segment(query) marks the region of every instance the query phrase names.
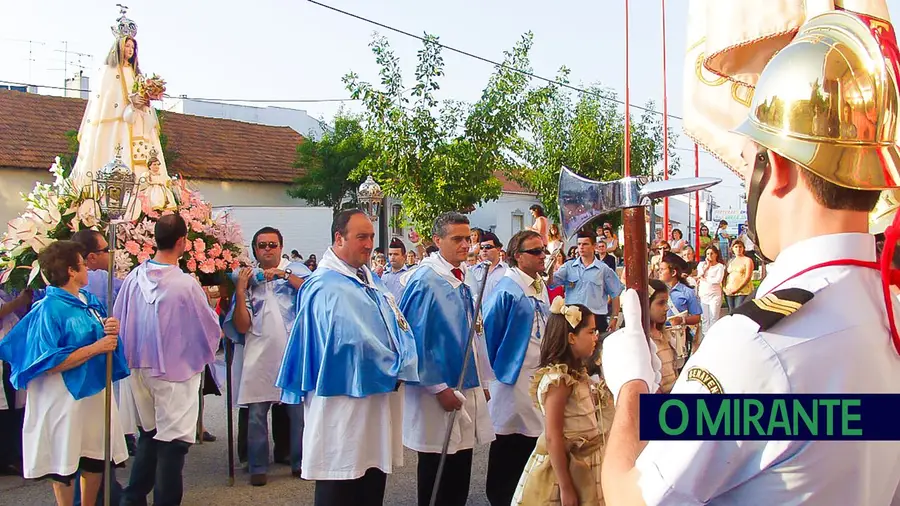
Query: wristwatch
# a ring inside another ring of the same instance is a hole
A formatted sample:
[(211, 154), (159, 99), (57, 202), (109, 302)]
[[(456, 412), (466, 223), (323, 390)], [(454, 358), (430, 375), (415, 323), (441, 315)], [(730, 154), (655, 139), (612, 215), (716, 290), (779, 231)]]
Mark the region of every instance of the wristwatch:
[(292, 275), (292, 270), (290, 269), (285, 269), (284, 272), (283, 279), (286, 280)]

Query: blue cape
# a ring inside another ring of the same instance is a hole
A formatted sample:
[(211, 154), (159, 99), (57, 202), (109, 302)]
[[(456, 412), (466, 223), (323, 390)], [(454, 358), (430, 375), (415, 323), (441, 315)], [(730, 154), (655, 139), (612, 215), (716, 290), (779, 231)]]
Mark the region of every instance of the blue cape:
[[(97, 341), (104, 336), (103, 327), (98, 318), (106, 318), (106, 311), (98, 299), (82, 288), (81, 293), (87, 297), (87, 304), (68, 292), (58, 287), (47, 287), (46, 295), (0, 342), (0, 358), (11, 366), (11, 384), (18, 390), (25, 389), (30, 381), (58, 366), (74, 351)], [(105, 386), (106, 374), (106, 353), (91, 358), (79, 366), (61, 373), (66, 387), (76, 400), (92, 396), (102, 391)], [(121, 343), (113, 353), (113, 382), (129, 376), (129, 372)]]
[(329, 269), (319, 269), (310, 276), (300, 289), (297, 317), (290, 335), (276, 385), (284, 390), (282, 401), (295, 404), (308, 392), (314, 392), (318, 396), (346, 396), (358, 398), (395, 391), (399, 381), (417, 383), (415, 341), (405, 320), (398, 321), (399, 308), (395, 312), (386, 296), (388, 292), (380, 280), (374, 279), (375, 288), (367, 287), (340, 273)]
[(512, 279), (504, 276), (498, 283), (484, 307), (485, 337), (490, 362), (497, 379), (506, 385), (514, 385), (518, 379), (531, 337), (536, 312), (541, 311), (545, 322), (549, 311), (547, 305), (541, 301), (526, 295), (521, 286)]
[[(264, 301), (261, 297), (255, 295), (258, 290), (264, 290), (264, 286), (268, 283), (272, 284), (274, 292), (278, 300), (281, 312), (285, 322), (293, 322), (296, 317), (297, 309), (298, 290), (293, 287), (288, 280), (277, 279), (272, 281), (255, 284), (251, 281), (249, 289), (248, 300), (251, 305), (251, 319), (257, 315), (262, 309)], [(233, 320), (236, 301), (236, 297), (232, 297), (232, 304), (221, 320), (224, 335), (235, 343), (245, 345), (245, 335), (238, 332), (234, 326)], [(291, 270), (293, 275), (305, 279), (311, 275), (311, 271), (302, 263), (292, 262), (286, 268)], [(239, 271), (233, 271), (231, 277), (235, 285)]]
[[(444, 384), (456, 389), (459, 380), (474, 312), (474, 301), (469, 287), (463, 283), (455, 289), (431, 267), (421, 266), (411, 275), (400, 303), (400, 308), (408, 320), (414, 336), (419, 360), (419, 379), (421, 386), (432, 386)], [(473, 353), (470, 357), (463, 385), (465, 389), (480, 386)]]

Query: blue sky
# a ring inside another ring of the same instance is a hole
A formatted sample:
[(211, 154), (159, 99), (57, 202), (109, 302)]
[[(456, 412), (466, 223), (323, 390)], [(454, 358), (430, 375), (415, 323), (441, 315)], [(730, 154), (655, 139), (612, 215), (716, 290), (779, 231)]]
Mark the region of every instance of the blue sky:
[[(300, 0), (209, 1), (121, 0), (130, 7), (128, 16), (137, 22), (141, 69), (146, 73), (158, 73), (168, 81), (169, 94), (203, 98), (290, 99), (347, 98), (341, 79), (351, 69), (370, 81), (377, 81), (377, 67), (368, 45), (375, 30), (388, 37), (411, 81), (419, 41)], [(497, 61), (528, 29), (535, 33), (531, 62), (535, 73), (552, 78), (562, 64), (572, 69), (571, 82), (576, 85), (598, 82), (624, 95), (624, 0), (539, 2), (532, 0), (455, 1), (391, 0), (321, 0), (326, 4), (417, 34), (427, 32), (439, 36), (441, 42)], [(114, 1), (5, 0), (0, 27), (0, 80), (62, 86), (66, 44), (70, 74), (79, 62), (90, 72), (102, 61), (113, 40), (109, 28), (119, 15)], [(661, 18), (662, 0), (630, 0), (630, 102), (641, 105), (652, 98), (661, 109), (663, 92)], [(669, 114), (682, 113), (682, 71), (685, 43), (687, 0), (666, 1), (667, 51)], [(476, 101), (493, 68), (485, 63), (445, 50), (446, 77), (442, 80), (441, 98)], [(700, 175), (724, 178), (714, 192), (721, 207), (737, 207), (741, 191), (739, 180), (711, 156), (700, 153)], [(682, 175), (693, 175), (693, 145), (681, 131), (681, 121), (670, 118), (670, 125), (678, 132)], [(340, 105), (333, 103), (271, 104), (306, 109), (312, 116), (329, 119)], [(887, 0), (891, 11), (900, 0)], [(348, 101), (347, 106), (355, 110), (359, 105)], [(93, 59), (76, 53), (93, 54)]]

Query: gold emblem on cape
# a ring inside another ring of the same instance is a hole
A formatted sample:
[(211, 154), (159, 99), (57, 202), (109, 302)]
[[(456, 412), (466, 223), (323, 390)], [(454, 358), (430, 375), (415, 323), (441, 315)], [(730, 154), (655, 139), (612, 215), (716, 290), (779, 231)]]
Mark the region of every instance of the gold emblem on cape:
[(397, 320), (399, 326), (401, 330), (405, 331), (409, 331), (410, 329), (409, 325), (404, 316), (397, 305), (395, 299), (393, 295), (389, 293), (384, 293), (385, 297), (394, 313)]
[(479, 311), (478, 317), (475, 322), (475, 328), (476, 334), (483, 334), (484, 330), (482, 314)]
[(718, 379), (711, 373), (705, 369), (697, 367), (693, 367), (688, 370), (687, 377), (687, 381), (695, 381), (700, 383), (712, 394), (723, 394), (724, 391)]

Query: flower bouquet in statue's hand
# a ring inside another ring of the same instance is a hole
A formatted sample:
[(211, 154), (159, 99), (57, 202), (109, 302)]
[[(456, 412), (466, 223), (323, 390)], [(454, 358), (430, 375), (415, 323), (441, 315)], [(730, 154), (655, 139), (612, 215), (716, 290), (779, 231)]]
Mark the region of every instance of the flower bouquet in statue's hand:
[(156, 74), (153, 74), (150, 78), (142, 74), (136, 76), (132, 90), (132, 101), (136, 107), (142, 107), (148, 104), (152, 100), (162, 100), (166, 89), (166, 81)]

